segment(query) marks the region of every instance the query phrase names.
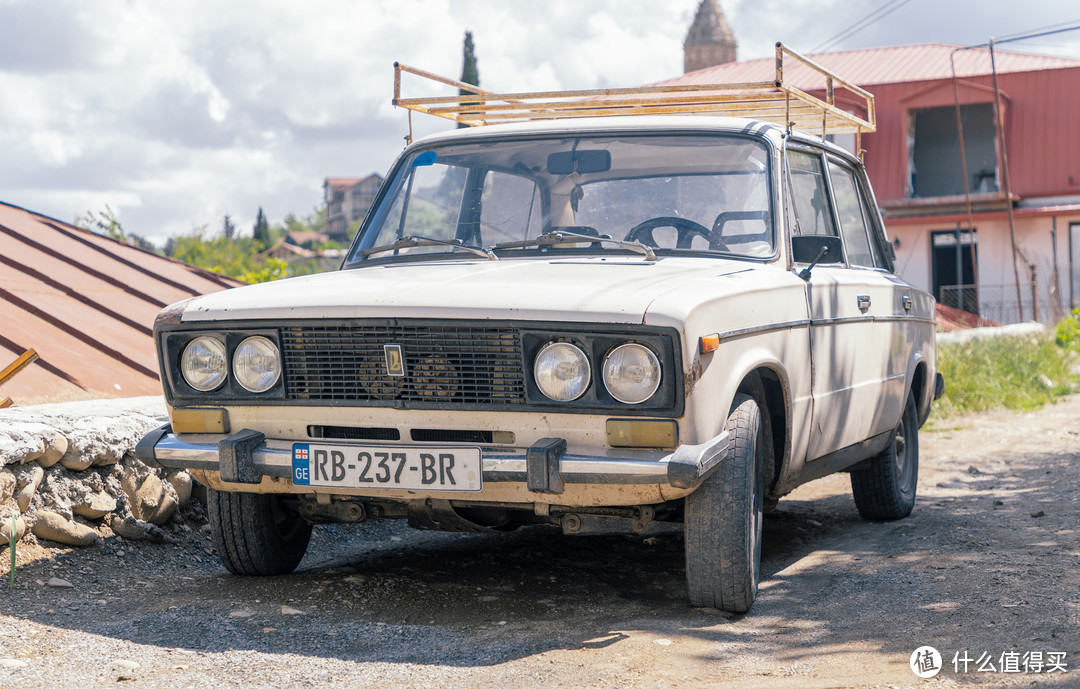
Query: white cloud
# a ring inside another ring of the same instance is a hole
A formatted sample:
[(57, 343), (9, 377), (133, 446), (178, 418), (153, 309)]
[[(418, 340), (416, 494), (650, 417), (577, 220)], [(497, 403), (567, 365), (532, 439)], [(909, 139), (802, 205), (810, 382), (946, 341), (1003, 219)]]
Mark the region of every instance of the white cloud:
[[(322, 0), (318, 3), (272, 0), (154, 2), (149, 0), (0, 0), (0, 180), (1, 200), (65, 219), (110, 204), (129, 230), (157, 239), (204, 224), (216, 230), (226, 212), (245, 230), (261, 205), (273, 221), (289, 212), (307, 213), (320, 202), (323, 177), (383, 173), (403, 145), (408, 126), (407, 113), (390, 105), (394, 60), (458, 78), (464, 30), (474, 33), (482, 86), (509, 91), (631, 86), (660, 80), (682, 71), (682, 43), (699, 0)], [(929, 41), (977, 43), (991, 36), (1070, 19), (1076, 12), (1065, 0), (1025, 5), (911, 0), (904, 8), (850, 38), (841, 48)], [(876, 8), (873, 0), (720, 0), (736, 34), (741, 59), (768, 56), (776, 39), (807, 51)], [(1075, 33), (1045, 39), (1054, 51), (1079, 57)], [(431, 118), (413, 116), (417, 135), (451, 126)], [(409, 80), (406, 88), (423, 91), (426, 85)]]

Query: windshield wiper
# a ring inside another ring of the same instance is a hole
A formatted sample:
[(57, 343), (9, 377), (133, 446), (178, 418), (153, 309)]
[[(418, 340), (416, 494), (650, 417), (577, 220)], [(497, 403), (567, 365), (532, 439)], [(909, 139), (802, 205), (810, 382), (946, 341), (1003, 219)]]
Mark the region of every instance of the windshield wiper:
[(475, 247), (464, 244), (461, 240), (457, 239), (450, 241), (416, 235), (405, 235), (393, 243), (360, 251), (360, 255), (365, 257), (373, 254), (405, 248), (425, 246), (445, 246), (462, 249), (487, 259), (497, 261), (498, 257), (489, 249)]
[(639, 242), (633, 242), (615, 239), (608, 236), (593, 236), (557, 230), (548, 232), (532, 239), (514, 242), (499, 243), (491, 247), (492, 250), (538, 246), (547, 246), (564, 243), (571, 239), (576, 242), (583, 241), (594, 243), (605, 243), (614, 244), (643, 254), (648, 261), (657, 261), (655, 253), (652, 248)]

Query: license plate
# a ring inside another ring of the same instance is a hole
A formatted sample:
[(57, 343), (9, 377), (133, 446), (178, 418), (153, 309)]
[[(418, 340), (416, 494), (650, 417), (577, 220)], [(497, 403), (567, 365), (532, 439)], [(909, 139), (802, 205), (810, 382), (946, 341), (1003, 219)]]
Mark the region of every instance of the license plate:
[(481, 450), (477, 448), (436, 449), (409, 447), (334, 445), (294, 443), (292, 451), (293, 481), (295, 485), (350, 488), (378, 488), (426, 491), (479, 491), (482, 487)]

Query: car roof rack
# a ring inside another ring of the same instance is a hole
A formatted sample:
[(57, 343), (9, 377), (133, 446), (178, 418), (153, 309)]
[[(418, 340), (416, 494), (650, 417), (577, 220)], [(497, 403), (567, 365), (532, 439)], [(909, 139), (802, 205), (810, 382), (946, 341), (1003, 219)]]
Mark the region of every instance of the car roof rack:
[[(776, 46), (775, 80), (768, 82), (662, 86), (631, 88), (533, 92), (501, 94), (395, 62), (393, 104), (410, 110), (410, 142), (412, 137), (411, 112), (416, 111), (448, 119), (469, 126), (513, 122), (585, 117), (654, 114), (716, 114), (769, 121), (784, 127), (822, 135), (852, 133), (858, 137), (876, 130), (876, 119), (873, 95), (778, 42)], [(465, 95), (405, 98), (401, 96), (402, 75), (406, 73), (465, 91)], [(784, 80), (785, 61), (789, 57), (824, 79), (824, 98), (812, 95)], [(836, 106), (836, 89), (844, 89), (854, 95), (857, 108), (865, 111), (865, 118)]]

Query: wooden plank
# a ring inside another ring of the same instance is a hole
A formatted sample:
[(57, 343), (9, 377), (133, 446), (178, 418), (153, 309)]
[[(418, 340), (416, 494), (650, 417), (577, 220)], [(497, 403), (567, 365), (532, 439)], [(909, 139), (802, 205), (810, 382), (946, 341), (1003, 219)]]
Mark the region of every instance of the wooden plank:
[(14, 402), (10, 397), (8, 397), (1, 401), (0, 402), (0, 408), (7, 408), (13, 406)]
[[(814, 133), (872, 132), (876, 129), (874, 98), (872, 94), (832, 73), (817, 63), (776, 43), (776, 80), (772, 82), (749, 82), (722, 84), (700, 84), (566, 91), (523, 92), (499, 94), (395, 62), (394, 97), (392, 103), (397, 106), (470, 125), (478, 125), (529, 120), (546, 120), (574, 117), (687, 113), (713, 113), (766, 120), (787, 127), (793, 123)], [(790, 57), (825, 78), (827, 93), (825, 100), (812, 96), (784, 81), (784, 60)], [(401, 73), (406, 73), (467, 91), (464, 95), (401, 98)], [(867, 120), (836, 107), (834, 101), (835, 88), (842, 88), (865, 101)]]
[(34, 349), (28, 349), (13, 362), (3, 369), (0, 373), (0, 385), (2, 385), (26, 367), (38, 359), (38, 355)]

